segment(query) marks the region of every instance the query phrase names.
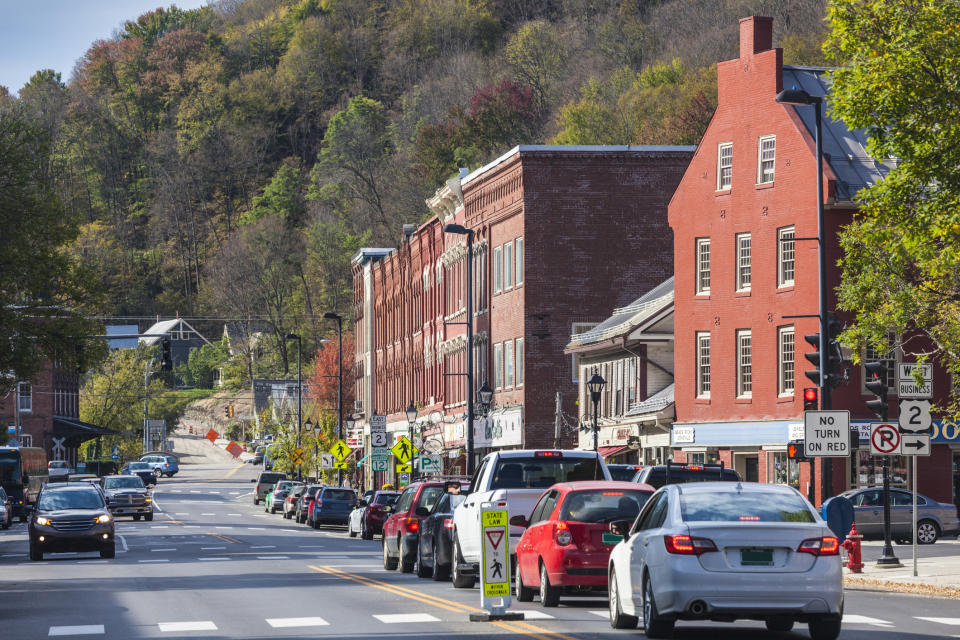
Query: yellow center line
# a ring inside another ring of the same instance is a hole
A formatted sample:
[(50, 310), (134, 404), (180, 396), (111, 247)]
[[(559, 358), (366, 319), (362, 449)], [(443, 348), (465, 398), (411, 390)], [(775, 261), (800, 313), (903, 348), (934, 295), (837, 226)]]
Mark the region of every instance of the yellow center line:
[[(476, 608), (469, 605), (427, 594), (366, 576), (357, 576), (360, 578), (369, 582), (385, 586), (395, 590), (402, 591), (420, 598), (427, 598), (449, 606), (458, 607), (467, 612), (484, 612), (484, 609)], [(346, 575), (351, 575), (341, 570), (331, 567), (327, 567), (334, 573)]]
[(241, 469), (243, 468), (243, 465), (241, 465), (236, 467), (225, 475), (223, 479), (225, 479), (229, 478), (235, 474)]
[(236, 543), (238, 544), (242, 542), (237, 539), (224, 535), (216, 533), (208, 533), (206, 534), (223, 540), (232, 543)]
[(451, 607), (419, 597), (415, 596), (393, 588), (373, 582), (362, 577), (332, 570), (328, 567), (323, 568), (310, 565), (310, 568), (322, 573), (336, 577), (353, 581), (364, 585), (373, 587), (391, 593), (450, 611), (461, 613), (466, 612), (462, 609)]

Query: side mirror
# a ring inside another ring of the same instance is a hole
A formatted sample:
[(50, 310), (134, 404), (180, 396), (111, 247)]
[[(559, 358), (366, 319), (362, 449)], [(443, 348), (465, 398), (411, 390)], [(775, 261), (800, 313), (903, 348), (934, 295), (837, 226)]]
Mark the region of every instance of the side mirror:
[(614, 535), (621, 536), (626, 541), (629, 537), (629, 532), (632, 521), (630, 520), (618, 520), (610, 522), (609, 526), (609, 532)]
[(256, 479), (255, 478), (251, 478), (250, 481), (251, 483), (255, 483), (256, 481)]
[(429, 516), (429, 510), (425, 507), (417, 507), (415, 511), (416, 516), (424, 517)]
[(392, 513), (393, 511), (393, 506), (391, 505), (385, 505), (381, 507), (381, 511), (384, 513)]
[(509, 519), (509, 524), (512, 526), (522, 527), (526, 528), (529, 524), (527, 518), (522, 515), (515, 515)]

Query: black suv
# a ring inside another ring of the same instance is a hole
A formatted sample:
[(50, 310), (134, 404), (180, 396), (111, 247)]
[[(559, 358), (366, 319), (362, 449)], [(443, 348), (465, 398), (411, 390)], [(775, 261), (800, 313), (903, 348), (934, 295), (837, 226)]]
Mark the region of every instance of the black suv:
[(42, 560), (44, 552), (69, 551), (99, 551), (101, 558), (113, 558), (115, 554), (115, 526), (100, 488), (87, 483), (63, 484), (44, 485), (37, 498), (29, 522), (29, 556), (32, 561)]
[(679, 464), (668, 461), (666, 465), (645, 466), (638, 471), (633, 478), (632, 482), (648, 484), (658, 489), (667, 484), (679, 484), (695, 482), (728, 481), (737, 482), (741, 480), (740, 476), (735, 470), (725, 466), (722, 462), (718, 465), (712, 464), (705, 465)]

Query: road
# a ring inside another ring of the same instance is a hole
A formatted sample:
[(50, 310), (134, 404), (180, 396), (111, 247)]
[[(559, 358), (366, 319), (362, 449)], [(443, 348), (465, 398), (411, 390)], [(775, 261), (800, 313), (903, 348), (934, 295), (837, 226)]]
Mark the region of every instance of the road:
[[(524, 623), (470, 623), (467, 615), (479, 607), (479, 590), (454, 590), (450, 585), (381, 569), (380, 542), (348, 538), (343, 528), (309, 529), (253, 506), (250, 480), (256, 472), (250, 466), (186, 464), (178, 476), (161, 480), (154, 497), (162, 510), (151, 523), (120, 519), (117, 559), (103, 561), (95, 554), (48, 554), (43, 562), (29, 563), (24, 524), (0, 533), (0, 637), (12, 640), (66, 636), (81, 638), (393, 638), (504, 637), (549, 640), (642, 637), (639, 632), (615, 631), (608, 627), (605, 596), (563, 600), (561, 607), (545, 610), (536, 603), (514, 603), (513, 608), (529, 614)], [(853, 590), (847, 594), (843, 639), (879, 640), (960, 637), (960, 608), (954, 600)], [(774, 634), (754, 622), (725, 623), (678, 623), (675, 639), (699, 639), (808, 638), (805, 627), (798, 624), (796, 633)]]

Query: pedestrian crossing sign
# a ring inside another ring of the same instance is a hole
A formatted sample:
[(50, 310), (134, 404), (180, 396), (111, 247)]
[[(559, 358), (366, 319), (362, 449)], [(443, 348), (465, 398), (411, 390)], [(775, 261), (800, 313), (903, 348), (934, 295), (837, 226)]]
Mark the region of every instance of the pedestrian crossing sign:
[(399, 461), (405, 465), (410, 462), (410, 461), (417, 452), (416, 448), (412, 446), (409, 439), (405, 436), (401, 436), (390, 450)]
[(343, 440), (339, 440), (331, 447), (330, 452), (337, 460), (343, 462), (353, 451)]
[(397, 464), (396, 469), (396, 473), (412, 473), (412, 464)]

